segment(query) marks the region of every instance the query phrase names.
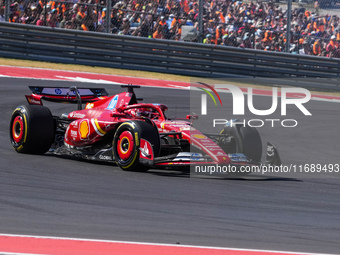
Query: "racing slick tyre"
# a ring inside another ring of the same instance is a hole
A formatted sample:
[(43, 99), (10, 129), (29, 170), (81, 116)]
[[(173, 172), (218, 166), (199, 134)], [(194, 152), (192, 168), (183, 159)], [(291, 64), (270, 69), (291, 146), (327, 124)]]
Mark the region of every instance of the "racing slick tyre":
[[(256, 128), (248, 126), (249, 125), (244, 126), (239, 124), (237, 124), (232, 127), (228, 126), (223, 129), (220, 134), (225, 134), (234, 137), (235, 141), (234, 147), (232, 152), (228, 151), (227, 153), (242, 153), (252, 160), (256, 162), (261, 162), (262, 154), (262, 141), (260, 136)], [(224, 150), (223, 146), (220, 147)]]
[(39, 154), (43, 154), (48, 151), (52, 144), (54, 140), (55, 132), (55, 125), (53, 117), (49, 109), (43, 106), (33, 105), (29, 105), (25, 106), (23, 105), (17, 107), (12, 114), (10, 125), (10, 140), (13, 147), (16, 151), (20, 153)]
[(127, 121), (121, 124), (117, 129), (114, 136), (113, 141), (113, 153), (116, 163), (122, 170), (129, 171), (134, 171), (143, 172), (148, 170), (149, 166), (140, 163), (140, 148), (141, 139), (147, 140), (152, 146), (153, 154), (154, 157), (158, 156), (160, 151), (160, 138), (157, 127), (153, 122), (139, 121), (133, 120), (135, 121)]

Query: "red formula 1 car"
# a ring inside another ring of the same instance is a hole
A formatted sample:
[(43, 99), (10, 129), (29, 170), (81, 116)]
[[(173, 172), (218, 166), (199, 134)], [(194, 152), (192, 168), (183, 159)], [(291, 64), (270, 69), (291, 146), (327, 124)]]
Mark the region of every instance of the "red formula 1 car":
[[(134, 90), (140, 86), (128, 85), (123, 85), (128, 91), (109, 97), (105, 89), (100, 89), (49, 87), (29, 87), (33, 94), (26, 96), (29, 106), (19, 106), (14, 110), (10, 123), (10, 138), (12, 145), (17, 152), (24, 153), (42, 154), (47, 152), (59, 155), (70, 155), (87, 159), (115, 162), (122, 170), (135, 171), (144, 171), (150, 168), (178, 168), (195, 164), (214, 164), (240, 166), (245, 165), (258, 165), (262, 156), (262, 146), (261, 139), (257, 131), (253, 127), (236, 125), (232, 127), (225, 127), (220, 134), (203, 134), (192, 126), (192, 120), (195, 116), (187, 116), (187, 120), (176, 120), (168, 119), (165, 115), (167, 105), (148, 103), (138, 103)], [(42, 100), (58, 102), (71, 102), (78, 103), (78, 110), (59, 116), (53, 116), (48, 108), (42, 105)], [(268, 143), (267, 148), (267, 163), (274, 164), (281, 164), (276, 148)], [(87, 103), (86, 108), (82, 110), (82, 103)]]

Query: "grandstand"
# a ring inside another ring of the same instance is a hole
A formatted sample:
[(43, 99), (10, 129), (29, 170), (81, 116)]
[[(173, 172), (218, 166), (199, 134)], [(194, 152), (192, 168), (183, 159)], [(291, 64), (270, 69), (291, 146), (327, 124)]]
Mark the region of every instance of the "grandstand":
[[(335, 15), (318, 15), (318, 8), (313, 12), (301, 7), (293, 8), (291, 15), (291, 26), (290, 36), (287, 37), (287, 12), (276, 2), (251, 1), (247, 2), (224, 0), (207, 0), (202, 3), (202, 16), (199, 10), (199, 2), (195, 0), (112, 0), (110, 6), (105, 0), (53, 1), (42, 0), (38, 1), (26, 0), (0, 0), (0, 22), (10, 22), (66, 29), (73, 29), (104, 33), (105, 32), (116, 34), (167, 40), (186, 41), (209, 44), (222, 45), (241, 48), (250, 48), (259, 50), (281, 52), (285, 51), (288, 37), (290, 40), (289, 52), (296, 54), (323, 56), (336, 58), (340, 57), (340, 38), (339, 17)], [(202, 20), (203, 29), (199, 29), (200, 20)]]

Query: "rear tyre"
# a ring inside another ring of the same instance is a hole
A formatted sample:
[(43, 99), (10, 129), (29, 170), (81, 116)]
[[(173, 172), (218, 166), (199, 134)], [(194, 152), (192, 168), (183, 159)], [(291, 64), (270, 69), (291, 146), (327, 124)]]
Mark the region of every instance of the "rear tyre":
[(55, 126), (53, 117), (49, 109), (43, 106), (30, 105), (26, 106), (20, 106), (16, 108), (12, 114), (9, 130), (10, 132), (10, 140), (13, 147), (16, 151), (20, 153), (39, 154), (43, 154), (48, 151), (52, 144), (54, 140), (55, 130)]
[[(242, 153), (252, 160), (256, 162), (260, 162), (262, 157), (262, 141), (260, 136), (257, 130), (253, 127), (247, 126), (249, 125), (244, 126), (239, 124), (237, 124), (232, 127), (225, 127), (220, 133), (228, 136), (232, 136), (234, 139), (233, 143), (233, 147), (230, 152), (230, 148), (229, 146), (228, 151), (225, 153)], [(220, 147), (223, 149), (223, 146)]]
[(156, 125), (153, 123), (149, 123), (142, 121), (126, 121), (119, 126), (115, 133), (113, 140), (113, 153), (116, 163), (122, 170), (129, 171), (135, 171), (142, 172), (147, 171), (149, 167), (140, 163), (139, 156), (140, 158), (140, 139), (142, 138), (150, 142), (152, 146), (154, 157), (158, 157), (160, 150), (160, 139), (158, 131)]

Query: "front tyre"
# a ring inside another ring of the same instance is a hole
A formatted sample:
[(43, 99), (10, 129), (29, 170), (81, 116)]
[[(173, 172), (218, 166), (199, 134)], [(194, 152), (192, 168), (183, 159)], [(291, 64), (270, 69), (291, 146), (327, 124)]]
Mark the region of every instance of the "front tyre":
[(54, 140), (55, 130), (55, 126), (53, 117), (49, 109), (43, 106), (30, 105), (26, 106), (23, 105), (16, 108), (12, 114), (9, 130), (10, 136), (10, 140), (13, 147), (17, 152), (22, 153), (39, 154), (43, 154), (48, 151), (52, 144)]
[(158, 156), (160, 149), (160, 140), (158, 131), (155, 125), (152, 122), (151, 124), (143, 121), (126, 121), (119, 126), (115, 133), (113, 140), (113, 153), (116, 163), (122, 170), (129, 171), (137, 171), (141, 172), (146, 171), (150, 168), (149, 167), (140, 163), (140, 154), (139, 147), (142, 138), (150, 142), (153, 148), (153, 152), (155, 156)]
[[(227, 125), (220, 133), (234, 138), (232, 149), (228, 148), (227, 153), (242, 153), (252, 160), (256, 162), (261, 162), (262, 154), (262, 141), (260, 136), (256, 128), (248, 126), (249, 125), (244, 126), (239, 124), (237, 124), (231, 127)], [(224, 150), (223, 146), (220, 147)]]

